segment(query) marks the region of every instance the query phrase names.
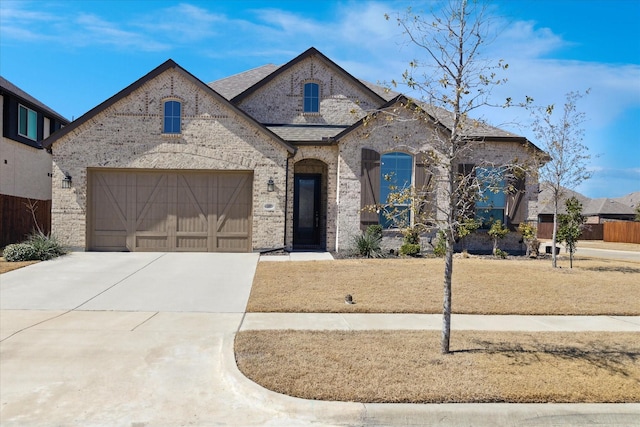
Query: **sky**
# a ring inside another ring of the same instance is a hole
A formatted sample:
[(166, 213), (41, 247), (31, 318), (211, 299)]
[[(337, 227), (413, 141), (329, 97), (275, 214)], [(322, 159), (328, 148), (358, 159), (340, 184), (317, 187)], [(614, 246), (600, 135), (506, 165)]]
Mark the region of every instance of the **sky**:
[[(427, 15), (433, 6), (430, 0), (407, 1), (327, 0), (246, 0), (186, 1), (154, 0), (137, 1), (117, 0), (1, 0), (0, 5), (0, 74), (68, 119), (76, 119), (170, 58), (201, 80), (209, 82), (270, 63), (282, 65), (313, 46), (354, 76), (374, 83), (400, 81), (411, 60), (423, 58), (425, 53), (410, 45), (393, 19), (385, 21), (385, 13), (393, 18), (410, 7)], [(507, 83), (493, 89), (492, 100), (500, 104), (508, 97), (519, 101), (530, 95), (536, 105), (563, 107), (566, 92), (591, 90), (576, 106), (585, 115), (583, 144), (589, 148), (591, 178), (575, 189), (588, 197), (619, 197), (640, 190), (640, 29), (640, 0), (488, 0), (493, 38), (482, 50), (483, 58), (508, 62)], [(522, 108), (484, 108), (479, 119), (534, 140), (530, 114)], [(395, 90), (407, 92), (401, 85)]]

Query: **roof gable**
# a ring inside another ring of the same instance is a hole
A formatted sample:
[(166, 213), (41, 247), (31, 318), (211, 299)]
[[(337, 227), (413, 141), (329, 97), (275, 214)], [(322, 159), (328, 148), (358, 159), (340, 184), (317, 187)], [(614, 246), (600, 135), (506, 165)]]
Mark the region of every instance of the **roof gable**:
[(295, 154), (296, 148), (289, 144), (251, 117), (231, 103), (224, 97), (180, 66), (171, 59), (169, 59), (144, 76), (95, 107), (62, 129), (43, 141), (43, 146), (48, 149), (57, 141), (81, 126), (121, 100), (128, 96), (148, 82), (159, 76), (168, 70), (173, 69), (180, 73), (190, 81), (215, 99), (223, 104), (250, 123), (289, 152)]
[(279, 67), (256, 83), (240, 93), (233, 98), (232, 102), (237, 104), (246, 98), (250, 96), (273, 80), (292, 68), (310, 58), (315, 56), (326, 65), (331, 68), (337, 73), (348, 80), (353, 84), (373, 98), (377, 100), (379, 104), (383, 104), (386, 100), (362, 82), (354, 77), (315, 48), (312, 47), (284, 65)]
[[(412, 107), (417, 108), (431, 118), (432, 122), (445, 131), (450, 132), (453, 121), (453, 114), (447, 110), (424, 103), (415, 101), (405, 96), (400, 94), (390, 100), (380, 107), (377, 111), (373, 113), (374, 118), (380, 111), (391, 108), (397, 105), (404, 107)], [(506, 142), (518, 142), (530, 147), (539, 152), (543, 152), (540, 148), (522, 136), (514, 134), (478, 121), (465, 132), (465, 137), (474, 140), (480, 140), (484, 139), (493, 141)], [(338, 140), (362, 126), (371, 118), (369, 117), (364, 117), (335, 136), (334, 139)]]

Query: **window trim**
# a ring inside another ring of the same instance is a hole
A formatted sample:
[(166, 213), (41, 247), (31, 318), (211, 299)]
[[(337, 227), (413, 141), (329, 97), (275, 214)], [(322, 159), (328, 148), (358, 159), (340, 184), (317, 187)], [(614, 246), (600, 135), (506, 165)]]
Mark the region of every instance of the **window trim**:
[[(37, 141), (38, 137), (38, 112), (20, 103), (19, 102), (18, 107), (17, 121), (18, 119), (17, 133), (19, 136), (30, 139), (30, 140)], [(21, 124), (21, 109), (24, 109), (26, 112), (25, 118), (26, 124), (25, 122), (26, 133), (22, 133), (21, 128), (22, 128)], [(35, 128), (30, 127), (32, 118), (35, 123)], [(36, 133), (33, 136), (29, 135), (30, 129)]]
[[(162, 115), (163, 119), (162, 126), (162, 134), (167, 135), (178, 135), (182, 134), (182, 128), (183, 104), (182, 100), (173, 98), (163, 99), (162, 106)], [(171, 103), (176, 103), (179, 107), (179, 111), (178, 115), (175, 115), (175, 111), (170, 112), (173, 114), (167, 114), (167, 105)], [(177, 126), (178, 127), (177, 132), (174, 128), (175, 123), (172, 122), (177, 118), (178, 119)], [(167, 131), (169, 125), (170, 130)]]
[[(302, 89), (303, 99), (303, 114), (319, 114), (320, 110), (320, 83), (313, 81), (309, 82), (305, 82)], [(311, 94), (307, 95), (307, 87), (315, 87), (317, 92), (315, 95)], [(311, 109), (307, 110), (307, 101), (309, 100), (311, 104), (310, 107), (316, 107)]]

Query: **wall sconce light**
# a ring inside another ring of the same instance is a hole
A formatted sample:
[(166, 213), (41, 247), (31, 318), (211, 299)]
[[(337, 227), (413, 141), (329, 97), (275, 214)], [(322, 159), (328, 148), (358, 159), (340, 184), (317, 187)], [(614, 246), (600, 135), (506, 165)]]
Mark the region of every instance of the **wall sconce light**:
[(275, 189), (275, 184), (273, 178), (271, 178), (268, 180), (267, 187), (268, 192), (273, 192)]
[(62, 180), (62, 188), (69, 189), (67, 188), (71, 188), (72, 180), (72, 179), (71, 175), (67, 172), (64, 173), (64, 177)]

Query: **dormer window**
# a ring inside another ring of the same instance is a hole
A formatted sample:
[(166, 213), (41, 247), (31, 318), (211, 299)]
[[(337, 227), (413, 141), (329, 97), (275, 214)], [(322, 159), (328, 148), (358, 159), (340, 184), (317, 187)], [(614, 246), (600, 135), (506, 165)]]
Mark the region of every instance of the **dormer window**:
[(304, 83), (304, 100), (303, 113), (319, 113), (319, 85), (316, 83)]
[(37, 140), (37, 112), (30, 109), (22, 105), (19, 105), (18, 124), (18, 132), (20, 136), (26, 137), (32, 140)]
[(181, 134), (181, 102), (173, 100), (169, 100), (164, 102), (164, 112), (163, 133), (168, 134)]

